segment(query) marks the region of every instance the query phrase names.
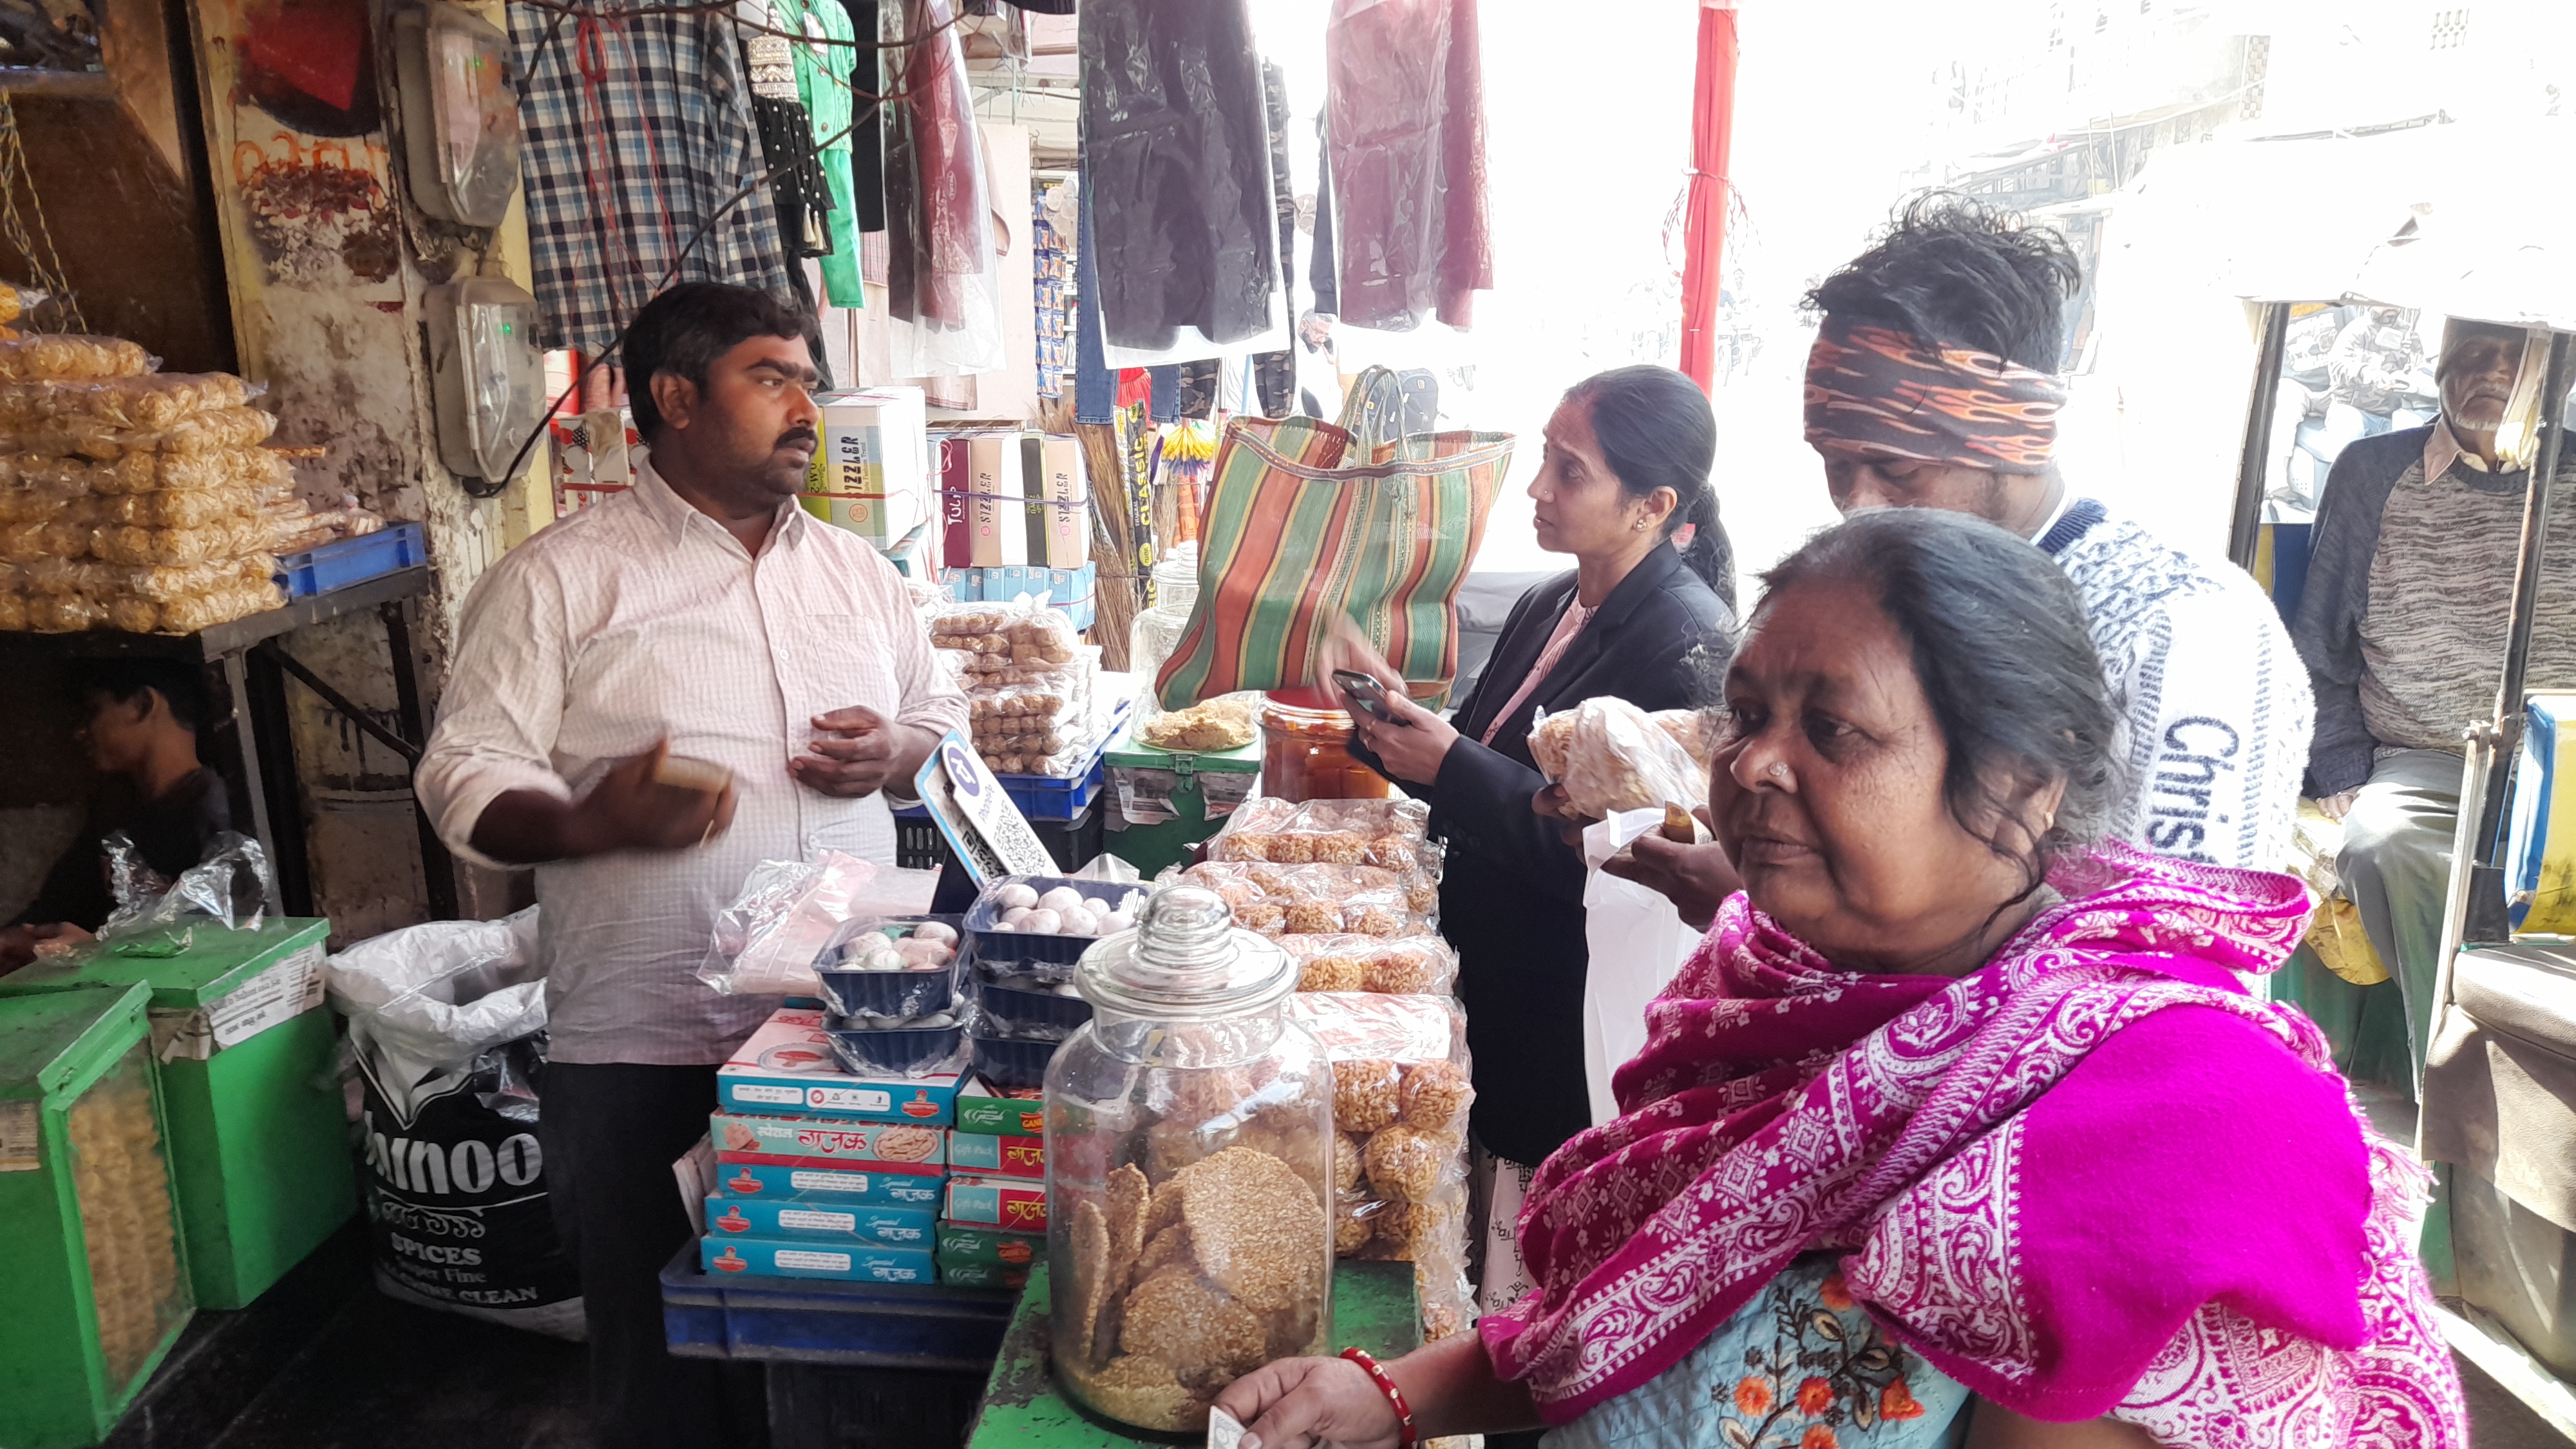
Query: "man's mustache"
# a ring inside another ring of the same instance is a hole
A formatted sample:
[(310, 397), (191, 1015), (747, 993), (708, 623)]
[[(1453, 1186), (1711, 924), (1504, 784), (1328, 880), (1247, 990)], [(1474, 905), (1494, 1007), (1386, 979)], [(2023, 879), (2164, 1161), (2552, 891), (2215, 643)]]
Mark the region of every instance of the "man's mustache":
[(800, 427), (789, 431), (781, 435), (775, 446), (782, 449), (801, 443), (810, 449), (819, 446), (818, 432), (809, 427)]

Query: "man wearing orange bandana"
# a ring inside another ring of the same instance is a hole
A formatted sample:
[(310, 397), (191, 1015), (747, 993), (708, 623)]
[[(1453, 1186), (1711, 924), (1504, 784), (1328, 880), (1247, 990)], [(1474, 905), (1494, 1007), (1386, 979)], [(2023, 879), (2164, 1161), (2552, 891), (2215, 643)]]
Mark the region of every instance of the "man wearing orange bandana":
[(2064, 302), (2080, 285), (2080, 267), (2060, 237), (1959, 196), (1934, 193), (1912, 200), (1880, 244), (1823, 282), (1808, 300), (1825, 315), (1809, 360), (1806, 429), (1840, 511), (1913, 505), (1972, 513), (2034, 540), (2075, 582), (2121, 715), (2129, 792), (2111, 833), (2158, 854), (2221, 865), (2275, 870), (2285, 859), (2315, 715), (2310, 685), (2275, 608), (2241, 569), (2196, 558), (2069, 490), (2053, 459), (2056, 419), (2067, 395), (2059, 377)]
[[(2271, 601), (2241, 569), (2196, 558), (2069, 489), (2052, 456), (2062, 404), (2063, 307), (2082, 275), (2063, 239), (1956, 194), (1928, 193), (1907, 202), (1880, 243), (1820, 284), (1806, 301), (1824, 315), (1809, 361), (1805, 409), (1807, 439), (1821, 456), (1834, 504), (1845, 514), (1880, 507), (1930, 507), (1976, 515), (2030, 539), (2056, 560), (2076, 585), (2124, 727), (2117, 751), (2128, 788), (2108, 832), (2159, 855), (2228, 866), (2277, 870), (2286, 860), (2316, 711), (2307, 674)], [(1642, 840), (1609, 868), (1673, 897), (1686, 920), (1703, 925), (1735, 882), (1712, 848)]]

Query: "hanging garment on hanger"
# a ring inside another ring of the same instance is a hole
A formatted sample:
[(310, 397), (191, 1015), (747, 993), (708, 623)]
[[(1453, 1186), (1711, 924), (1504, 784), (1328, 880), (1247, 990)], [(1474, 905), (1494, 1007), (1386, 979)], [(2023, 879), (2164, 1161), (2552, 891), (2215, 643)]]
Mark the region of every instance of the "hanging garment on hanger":
[(811, 144), (817, 149), (810, 172), (820, 191), (810, 203), (821, 249), (806, 254), (819, 257), (827, 301), (834, 307), (855, 308), (865, 305), (858, 255), (856, 202), (852, 171), (853, 151), (854, 79), (860, 56), (848, 12), (839, 0), (768, 0), (776, 28), (800, 32), (807, 38), (791, 44), (798, 96), (808, 114)]
[(1212, 417), (1218, 400), (1223, 363), (1218, 359), (1206, 359), (1178, 364), (1176, 416), (1185, 419), (1206, 419)]
[(829, 250), (830, 238), (826, 219), (830, 200), (810, 139), (811, 121), (800, 100), (780, 99), (754, 93), (750, 104), (770, 180), (770, 194), (781, 238), (791, 259), (823, 256)]
[(889, 115), (888, 186), (889, 229), (895, 255), (891, 289), (896, 317), (944, 328), (968, 327), (976, 281), (993, 275), (995, 251), (987, 176), (951, 0), (904, 0), (881, 9), (894, 34), (886, 38), (912, 40), (901, 53), (902, 105)]
[(1094, 0), (1083, 8), (1080, 30), (1084, 179), (1100, 249), (1095, 265), (1104, 338), (1112, 346), (1152, 350), (1172, 348), (1187, 327), (1217, 346), (1259, 336), (1276, 326), (1276, 229), (1263, 95), (1245, 0)]
[(607, 5), (580, 15), (512, 6), (509, 20), (521, 82), (522, 166), (536, 296), (546, 319), (542, 344), (599, 356), (646, 301), (671, 282), (724, 280), (788, 296), (787, 257), (766, 187), (725, 209), (764, 165), (739, 46), (729, 18), (716, 13), (655, 14)]
[(1075, 415), (1076, 424), (1110, 424), (1121, 402), (1119, 373), (1107, 365), (1098, 317), (1098, 290), (1092, 220), (1091, 187), (1081, 184), (1077, 191), (1077, 229), (1075, 265), (1076, 296), (1071, 320), (1074, 331)]
[[(1261, 67), (1266, 128), (1279, 240), (1278, 273), (1284, 313), (1291, 330), (1292, 349), (1298, 317), (1294, 264), (1295, 204), (1287, 149), (1290, 111), (1284, 67), (1274, 62), (1264, 62)], [(1295, 408), (1294, 360), (1292, 350), (1287, 348), (1253, 355), (1248, 361), (1257, 386), (1259, 411), (1268, 418), (1284, 418)], [(1229, 397), (1229, 407), (1241, 406)]]
[(1473, 291), (1491, 287), (1491, 241), (1486, 199), (1481, 71), (1474, 0), (1336, 0), (1327, 29), (1326, 127), (1332, 184), (1338, 204), (1338, 314), (1347, 324), (1384, 330), (1410, 330), (1434, 314), (1454, 328), (1470, 324)]
[(1308, 274), (1313, 310), (1320, 315), (1338, 317), (1340, 308), (1338, 288), (1338, 256), (1333, 196), (1332, 145), (1321, 115), (1317, 120), (1318, 152), (1317, 186), (1314, 195), (1314, 218)]
[[(850, 78), (855, 89), (865, 94), (853, 97), (854, 113), (859, 119), (849, 141), (854, 227), (861, 234), (886, 230), (882, 113), (868, 98), (885, 93), (877, 50), (862, 48), (854, 53), (854, 68)], [(879, 34), (878, 0), (840, 0), (854, 37), (873, 42)]]
[(903, 102), (885, 112), (890, 312), (899, 325), (888, 335), (888, 361), (894, 375), (915, 378), (974, 374), (999, 368), (1005, 361), (995, 220), (988, 167), (957, 32), (954, 0), (893, 0), (880, 6), (881, 42), (904, 42), (901, 51), (887, 51)]

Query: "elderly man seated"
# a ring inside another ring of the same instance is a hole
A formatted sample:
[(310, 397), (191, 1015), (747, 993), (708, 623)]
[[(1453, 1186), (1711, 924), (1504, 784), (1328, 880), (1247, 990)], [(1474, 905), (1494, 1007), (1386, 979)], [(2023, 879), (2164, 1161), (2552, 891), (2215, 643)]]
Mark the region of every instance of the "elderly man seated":
[[(2499, 455), (2498, 436), (2523, 361), (2525, 334), (2518, 329), (2454, 321), (2445, 330), (2437, 371), (2442, 414), (2433, 424), (2354, 441), (2331, 471), (2316, 520), (2310, 569), (2291, 635), (2314, 680), (2317, 716), (2306, 785), (2327, 814), (2345, 822), (2336, 871), (2404, 999), (2414, 1076), (2424, 1068), (2458, 803), (2464, 732), (2492, 714), (2501, 676), (2529, 472)], [(2529, 675), (2531, 688), (2576, 687), (2576, 637), (2561, 612), (2576, 578), (2576, 529), (2556, 529), (2545, 557)], [(2559, 472), (2560, 497), (2576, 482), (2576, 455)]]

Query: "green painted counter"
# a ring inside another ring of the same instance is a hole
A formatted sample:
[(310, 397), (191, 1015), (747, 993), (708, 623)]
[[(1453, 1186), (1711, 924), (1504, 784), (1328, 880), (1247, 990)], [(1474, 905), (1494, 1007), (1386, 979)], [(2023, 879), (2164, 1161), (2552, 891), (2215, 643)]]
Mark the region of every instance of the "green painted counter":
[[(992, 1372), (969, 1439), (969, 1449), (1122, 1449), (1135, 1445), (1199, 1441), (1204, 1436), (1158, 1436), (1112, 1427), (1079, 1411), (1057, 1391), (1048, 1364), (1048, 1274), (1043, 1261), (1033, 1267)], [(1333, 1282), (1334, 1346), (1360, 1348), (1389, 1361), (1420, 1345), (1419, 1312), (1410, 1263), (1345, 1261), (1336, 1263)]]

